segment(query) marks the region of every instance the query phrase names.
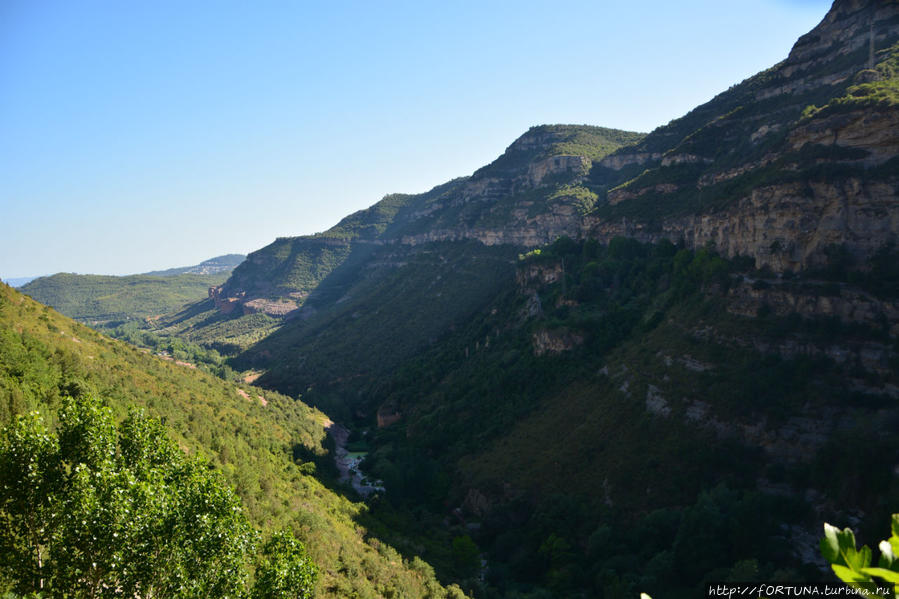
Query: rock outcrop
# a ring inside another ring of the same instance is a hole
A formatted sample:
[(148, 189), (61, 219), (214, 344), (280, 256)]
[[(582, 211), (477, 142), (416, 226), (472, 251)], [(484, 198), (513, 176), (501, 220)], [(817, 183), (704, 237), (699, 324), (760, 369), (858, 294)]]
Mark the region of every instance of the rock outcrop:
[(899, 106), (883, 101), (862, 102), (857, 84), (895, 76), (890, 66), (899, 52), (899, 3), (858, 0), (838, 0), (821, 23), (798, 41), (785, 61), (747, 80), (647, 136), (588, 126), (535, 126), (510, 145), (500, 158), (466, 178), (453, 180), (424, 194), (388, 196), (367, 210), (351, 215), (323, 234), (280, 240), (250, 255), (213, 297), (220, 311), (263, 312), (277, 317), (293, 314), (322, 281), (354, 256), (360, 264), (373, 246), (415, 247), (437, 242), (475, 240), (485, 245), (509, 244), (524, 249), (542, 246), (561, 236), (607, 241), (618, 235), (649, 241), (668, 239), (695, 248), (712, 243), (727, 256), (745, 255), (776, 272), (797, 271), (822, 265), (833, 246), (843, 246), (859, 263), (885, 245), (899, 240)]
[(667, 238), (698, 248), (712, 241), (725, 254), (751, 256), (759, 267), (766, 266), (778, 272), (803, 270), (821, 264), (827, 249), (840, 244), (861, 261), (886, 244), (899, 242), (899, 131), (899, 106), (877, 97), (862, 101), (868, 90), (852, 87), (860, 82), (895, 76), (890, 65), (896, 60), (899, 36), (899, 3), (850, 0), (837, 2), (816, 29), (799, 39), (785, 61), (735, 87), (669, 125), (654, 132), (636, 146), (608, 156), (600, 163), (610, 168), (638, 164), (647, 170), (624, 183), (603, 171), (604, 183), (619, 185), (609, 191), (606, 204), (585, 219), (582, 235), (607, 240), (620, 234), (648, 240)]

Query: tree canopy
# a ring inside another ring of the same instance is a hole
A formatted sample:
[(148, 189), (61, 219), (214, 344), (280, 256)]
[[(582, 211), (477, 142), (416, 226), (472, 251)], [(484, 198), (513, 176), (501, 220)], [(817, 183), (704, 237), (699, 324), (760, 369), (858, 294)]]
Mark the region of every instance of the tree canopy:
[(58, 426), (52, 430), (36, 411), (21, 416), (3, 433), (0, 445), (0, 585), (22, 594), (41, 593), (51, 597), (239, 597), (251, 592), (254, 599), (283, 596), (270, 580), (278, 567), (285, 571), (297, 597), (312, 597), (316, 572), (303, 547), (289, 532), (281, 532), (266, 545), (255, 587), (248, 589), (258, 533), (250, 526), (236, 494), (203, 459), (188, 456), (167, 437), (162, 423), (135, 410), (117, 427), (110, 411), (93, 395), (76, 399), (66, 398), (58, 414)]

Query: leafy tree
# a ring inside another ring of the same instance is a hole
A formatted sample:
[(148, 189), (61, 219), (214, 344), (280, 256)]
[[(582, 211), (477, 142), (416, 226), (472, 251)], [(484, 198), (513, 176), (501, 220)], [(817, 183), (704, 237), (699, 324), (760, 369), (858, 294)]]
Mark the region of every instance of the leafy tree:
[(58, 487), (58, 440), (46, 432), (37, 411), (21, 416), (5, 433), (0, 441), (0, 573), (16, 581), (15, 588), (21, 592), (43, 589), (48, 571), (45, 566), (53, 528), (54, 513), (52, 507)]
[(135, 411), (117, 428), (109, 411), (97, 398), (87, 396), (78, 400), (67, 398), (59, 412), (59, 434), (49, 431), (37, 412), (20, 417), (4, 432), (0, 446), (0, 573), (18, 593), (43, 592), (49, 596), (86, 597), (231, 597), (240, 595), (246, 584), (248, 555), (256, 540), (236, 496), (202, 460), (188, 458), (166, 437), (161, 423)]
[(253, 590), (253, 599), (293, 598), (298, 599), (311, 599), (314, 595), (314, 591), (317, 569), (307, 554), (304, 546), (289, 531), (285, 530), (277, 533), (267, 542), (263, 550), (262, 560), (256, 571), (256, 580)]

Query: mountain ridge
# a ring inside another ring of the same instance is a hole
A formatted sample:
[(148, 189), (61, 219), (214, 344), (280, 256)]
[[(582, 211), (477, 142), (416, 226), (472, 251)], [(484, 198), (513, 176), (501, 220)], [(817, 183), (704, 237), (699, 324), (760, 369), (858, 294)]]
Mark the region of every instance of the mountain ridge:
[[(786, 60), (724, 92), (680, 118), (646, 135), (596, 127), (559, 125), (534, 127), (514, 141), (498, 159), (469, 176), (441, 185), (422, 195), (390, 195), (368, 210), (377, 212), (385, 201), (392, 208), (363, 233), (346, 224), (369, 213), (362, 211), (346, 218), (329, 232), (302, 238), (282, 238), (275, 243), (283, 246), (287, 239), (319, 239), (322, 269), (315, 271), (296, 263), (308, 280), (297, 286), (288, 279), (272, 288), (249, 280), (252, 260), (217, 292), (216, 299), (234, 304), (277, 302), (267, 311), (283, 317), (286, 303), (300, 306), (306, 294), (348, 253), (348, 245), (323, 239), (412, 245), (474, 238), (486, 245), (506, 243), (529, 249), (549, 242), (561, 235), (606, 240), (624, 235), (647, 241), (683, 239), (692, 248), (713, 242), (729, 256), (747, 255), (776, 271), (795, 270), (823, 264), (826, 247), (843, 244), (861, 261), (886, 243), (899, 240), (895, 219), (898, 184), (887, 161), (899, 151), (895, 110), (888, 106), (862, 114), (843, 109), (839, 115), (815, 114), (812, 108), (845, 94), (859, 71), (884, 80), (895, 76), (890, 67), (876, 68), (891, 61), (892, 46), (899, 38), (899, 10), (893, 2), (836, 2), (819, 25), (797, 41)], [(808, 214), (817, 209), (826, 215), (816, 221), (796, 216), (797, 201)], [(795, 179), (820, 179), (817, 189), (796, 188)], [(839, 214), (840, 203), (850, 206), (851, 214)], [(859, 187), (856, 176), (863, 172), (868, 182)], [(845, 176), (829, 176), (840, 169), (849, 169)], [(540, 193), (541, 188), (554, 186), (554, 194)], [(272, 273), (257, 278), (273, 283)], [(267, 249), (252, 254), (258, 262)]]
[(37, 278), (22, 286), (20, 290), (43, 304), (51, 306), (70, 317), (97, 325), (117, 321), (153, 317), (177, 310), (183, 306), (206, 297), (210, 288), (225, 281), (233, 268), (244, 260), (245, 256), (238, 254), (229, 254), (209, 259), (197, 265), (123, 276), (62, 273)]
[(899, 291), (897, 146), (899, 3), (838, 0), (817, 27), (799, 40), (785, 60), (647, 135), (578, 126), (540, 126), (527, 131), (490, 165), (419, 195), (394, 194), (313, 237), (282, 238), (255, 252), (204, 300), (148, 324), (155, 332), (222, 349), (238, 371), (253, 369), (257, 386), (302, 397), (348, 427), (360, 445), (370, 448), (364, 471), (384, 481), (387, 502), (408, 511), (408, 518), (388, 535), (455, 533), (459, 552), (447, 567), (487, 597), (634, 596), (637, 592), (690, 598), (709, 580), (821, 580), (815, 549), (821, 521), (881, 519), (899, 500), (894, 460), (899, 444), (889, 432), (899, 418)]

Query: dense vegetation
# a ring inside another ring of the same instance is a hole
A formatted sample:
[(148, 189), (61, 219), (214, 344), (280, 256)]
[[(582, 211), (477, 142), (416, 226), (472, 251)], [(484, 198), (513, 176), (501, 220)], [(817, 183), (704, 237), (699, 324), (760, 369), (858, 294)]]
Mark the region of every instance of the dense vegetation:
[(99, 324), (132, 319), (140, 320), (177, 311), (187, 304), (207, 297), (209, 287), (221, 284), (228, 278), (228, 271), (209, 275), (187, 274), (172, 276), (133, 275), (120, 277), (116, 276), (82, 275), (63, 273), (37, 279), (23, 286), (20, 291), (74, 319), (84, 322)]
[[(260, 383), (296, 393), (305, 392), (307, 383), (315, 380), (321, 388), (316, 401), (336, 417), (347, 416), (351, 407), (339, 395), (326, 392), (331, 384), (364, 376), (375, 377), (388, 374), (398, 363), (431, 344), (448, 329), (463, 325), (494, 293), (512, 283), (516, 250), (507, 246), (488, 248), (474, 242), (428, 244), (423, 250), (409, 251), (405, 248), (385, 248), (376, 255), (377, 260), (388, 265), (367, 277), (355, 279), (347, 290), (340, 279), (330, 279), (318, 292), (333, 302), (346, 292), (345, 299), (332, 310), (324, 298), (310, 301), (311, 306), (325, 305), (322, 315), (291, 321), (234, 362), (236, 368), (243, 370), (253, 366), (262, 358), (269, 368)], [(383, 310), (370, 310), (374, 306), (390, 306)], [(332, 290), (332, 285), (341, 291), (340, 296)], [(272, 361), (264, 356), (276, 356)]]
[(861, 71), (856, 78), (864, 81), (848, 87), (846, 95), (835, 98), (820, 108), (813, 105), (806, 108), (802, 115), (807, 118), (825, 116), (838, 112), (863, 108), (889, 108), (899, 105), (899, 43), (877, 52), (877, 62), (874, 69)]
[(17, 416), (37, 411), (51, 430), (57, 430), (57, 412), (66, 397), (82, 398), (91, 395), (102, 397), (117, 422), (124, 419), (133, 407), (163, 421), (168, 436), (190, 456), (204, 455), (239, 496), (247, 521), (266, 536), (289, 528), (305, 546), (319, 569), (318, 595), (371, 597), (398, 594), (439, 597), (456, 591), (439, 587), (429, 566), (419, 559), (401, 557), (393, 548), (367, 533), (367, 508), (330, 490), (311, 475), (331, 462), (324, 445), (324, 415), (286, 396), (225, 381), (172, 361), (163, 360), (75, 323), (4, 285), (0, 287), (0, 422), (11, 425)]
[(255, 586), (249, 586), (256, 534), (250, 527), (235, 494), (204, 461), (186, 456), (166, 435), (160, 422), (135, 411), (117, 428), (110, 411), (92, 396), (65, 399), (58, 415), (58, 434), (48, 429), (37, 411), (19, 417), (0, 440), (0, 584), (23, 594), (38, 593), (50, 597), (249, 597), (265, 599), (287, 596), (269, 582), (280, 569), (290, 572), (294, 596), (307, 598), (313, 595), (316, 572), (301, 544), (287, 530), (278, 534), (265, 546), (265, 560), (259, 564)]
[[(354, 351), (327, 353), (327, 371), (310, 369), (317, 357), (302, 345), (279, 354), (295, 356), (304, 369), (291, 380), (313, 385), (305, 397), (318, 405), (343, 405), (361, 449), (371, 449), (365, 467), (387, 487), (387, 504), (373, 503), (373, 512), (392, 527), (380, 532), (401, 550), (420, 553), (480, 596), (627, 596), (644, 589), (665, 596), (693, 596), (706, 580), (815, 579), (819, 574), (791, 553), (797, 543), (784, 541), (784, 525), (797, 532), (838, 513), (806, 502), (801, 491), (813, 487), (839, 505), (859, 505), (880, 514), (899, 496), (890, 476), (860, 480), (850, 463), (836, 457), (846, 434), (860, 434), (871, 440), (872, 470), (887, 472), (896, 441), (873, 433), (869, 407), (891, 405), (888, 397), (854, 390), (855, 363), (838, 364), (823, 354), (783, 354), (754, 348), (809, 344), (837, 346), (890, 342), (886, 330), (776, 314), (761, 304), (757, 315), (740, 317), (727, 311), (730, 290), (754, 279), (756, 285), (792, 286), (795, 293), (835, 293), (849, 282), (880, 281), (880, 295), (895, 297), (889, 248), (869, 264), (845, 268), (845, 257), (834, 249), (830, 268), (786, 281), (772, 281), (745, 259), (726, 260), (709, 247), (694, 252), (667, 242), (653, 245), (617, 238), (607, 245), (563, 239), (521, 258), (514, 281), (510, 272), (433, 342), (414, 351), (402, 350), (415, 336), (394, 319), (434, 303), (436, 294), (456, 285), (449, 257), (468, 250), (457, 244), (436, 244), (431, 251), (444, 257), (420, 272), (404, 267), (372, 289), (399, 289), (368, 304), (352, 302), (331, 320), (310, 320), (309, 339), (328, 347), (330, 335), (349, 338)], [(786, 446), (777, 460), (740, 432), (763, 419), (773, 432), (836, 410), (842, 414), (844, 431), (800, 449)], [(425, 531), (444, 531), (449, 510), (452, 551), (431, 543)], [(401, 417), (387, 428), (372, 429), (374, 413), (382, 408)], [(895, 373), (864, 374), (873, 389), (895, 380)], [(376, 367), (383, 356), (391, 356), (388, 369)], [(331, 372), (357, 374), (330, 380)]]

